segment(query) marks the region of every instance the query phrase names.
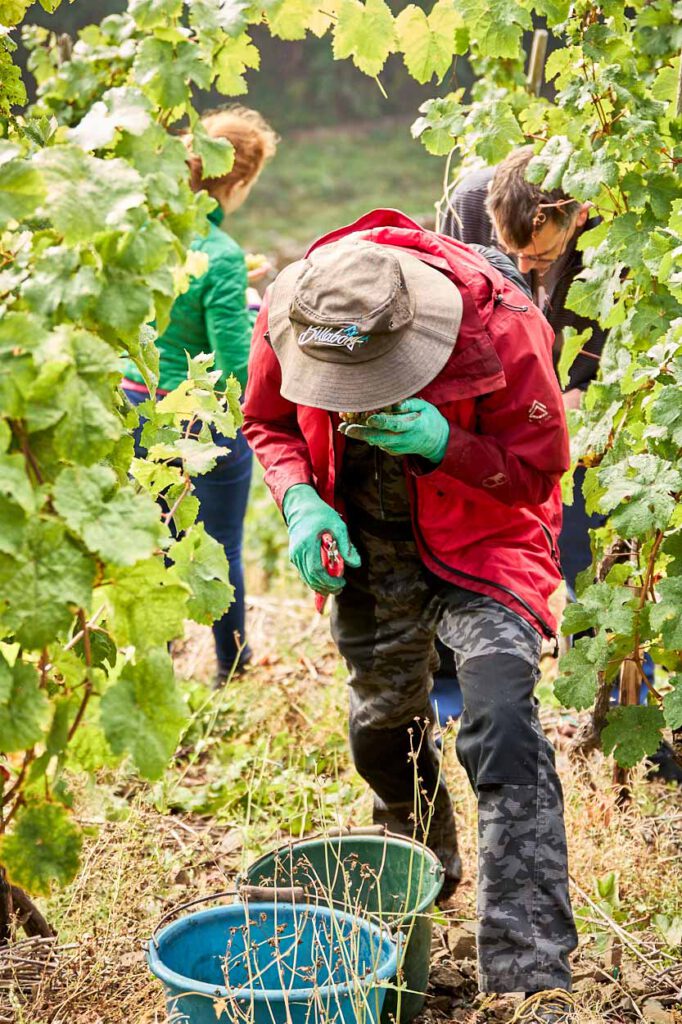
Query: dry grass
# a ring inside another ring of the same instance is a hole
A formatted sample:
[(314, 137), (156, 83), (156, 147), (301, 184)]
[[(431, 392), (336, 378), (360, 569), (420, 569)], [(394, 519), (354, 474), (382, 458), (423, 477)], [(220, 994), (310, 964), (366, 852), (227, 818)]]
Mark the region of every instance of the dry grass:
[[(202, 792), (212, 778), (229, 769), (230, 723), (237, 721), (242, 743), (255, 749), (248, 786), (257, 796), (211, 816), (168, 811), (178, 771), (152, 790), (123, 775), (102, 778), (96, 789), (83, 786), (79, 799), (80, 815), (89, 827), (82, 872), (67, 891), (52, 898), (45, 908), (50, 920), (59, 927), (61, 943), (76, 945), (62, 953), (59, 969), (50, 973), (27, 1004), (12, 1011), (17, 1024), (158, 1024), (166, 1020), (160, 985), (147, 972), (141, 947), (157, 921), (170, 908), (190, 898), (230, 888), (239, 868), (309, 820), (360, 824), (369, 820), (369, 800), (349, 763), (345, 745), (345, 694), (325, 622), (313, 616), (309, 603), (290, 591), (287, 597), (257, 598), (251, 610), (251, 639), (261, 661), (217, 700), (228, 701), (202, 758), (182, 760), (182, 793)], [(674, 983), (682, 987), (682, 969), (656, 981), (654, 974), (676, 960), (650, 922), (654, 914), (682, 913), (682, 814), (678, 792), (635, 775), (632, 804), (624, 811), (617, 809), (609, 762), (596, 755), (586, 767), (571, 763), (560, 749), (559, 764), (565, 789), (572, 875), (585, 894), (595, 897), (595, 880), (617, 870), (620, 890), (619, 919), (639, 951), (634, 954), (593, 910), (575, 962), (581, 1024), (659, 1020), (664, 1024), (682, 1024)], [(515, 1000), (476, 996), (473, 960), (462, 959), (468, 938), (460, 923), (475, 918), (475, 802), (449, 743), (447, 772), (456, 805), (466, 877), (435, 932), (432, 983), (423, 1024), (458, 1021), (468, 1024), (511, 1019)], [(175, 654), (180, 674), (207, 679), (212, 678), (211, 634), (195, 627)], [(334, 760), (335, 784), (331, 787), (328, 773), (312, 783), (299, 770), (301, 757), (339, 748)], [(544, 710), (544, 725), (560, 741), (566, 718), (553, 708)], [(574, 890), (574, 905), (585, 908), (584, 897)]]

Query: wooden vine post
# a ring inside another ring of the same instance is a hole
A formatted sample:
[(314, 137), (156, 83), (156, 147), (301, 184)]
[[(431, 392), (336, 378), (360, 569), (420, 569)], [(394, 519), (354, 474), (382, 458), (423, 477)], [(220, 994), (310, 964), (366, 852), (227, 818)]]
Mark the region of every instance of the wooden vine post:
[(526, 82), (528, 90), (534, 95), (538, 96), (541, 90), (548, 43), (548, 32), (544, 29), (536, 29), (534, 33), (533, 37)]

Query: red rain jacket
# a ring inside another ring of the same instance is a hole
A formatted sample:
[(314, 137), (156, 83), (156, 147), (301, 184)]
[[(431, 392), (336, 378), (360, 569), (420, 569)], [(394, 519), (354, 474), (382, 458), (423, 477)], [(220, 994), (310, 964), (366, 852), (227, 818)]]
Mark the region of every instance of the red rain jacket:
[[(405, 459), (415, 539), (424, 563), (436, 575), (465, 588), (491, 596), (521, 615), (543, 634), (552, 636), (557, 626), (548, 601), (561, 580), (556, 541), (561, 523), (560, 477), (569, 465), (568, 437), (562, 400), (552, 363), (553, 333), (539, 311), (480, 254), (454, 239), (424, 229), (397, 210), (377, 210), (313, 243), (311, 250), (348, 235), (407, 250), (448, 275), (463, 295), (463, 319), (455, 347), (443, 371), (416, 396), (435, 404), (450, 423), (450, 441), (443, 461), (425, 473), (423, 460)], [(280, 395), (281, 369), (267, 338), (268, 318), (266, 301), (255, 324), (244, 409), (244, 433), (266, 472), (266, 481), (279, 507), (289, 486), (300, 483), (312, 484), (323, 499), (343, 513), (343, 495), (335, 493), (335, 481), (343, 454), (344, 438), (336, 428), (338, 417), (323, 410), (292, 404)]]

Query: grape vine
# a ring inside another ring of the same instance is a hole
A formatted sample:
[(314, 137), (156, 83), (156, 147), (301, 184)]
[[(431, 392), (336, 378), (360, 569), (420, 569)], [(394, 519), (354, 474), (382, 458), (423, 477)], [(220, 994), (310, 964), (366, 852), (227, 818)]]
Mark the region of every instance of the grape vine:
[[(402, 53), (407, 72), (421, 82), (448, 80), (438, 97), (425, 103), (412, 131), (434, 155), (495, 162), (526, 140), (536, 143), (533, 179), (593, 203), (603, 222), (585, 237), (586, 272), (573, 286), (569, 303), (611, 329), (599, 377), (573, 421), (575, 459), (587, 466), (587, 507), (609, 514), (608, 524), (595, 534), (595, 561), (604, 567), (619, 541), (630, 556), (584, 582), (579, 602), (568, 611), (566, 630), (593, 629), (564, 659), (556, 693), (569, 706), (589, 708), (626, 661), (638, 667), (646, 649), (663, 671), (647, 706), (608, 710), (603, 744), (626, 766), (656, 749), (662, 727), (682, 729), (682, 464), (682, 226), (679, 8), (669, 0), (594, 3), (563, 0), (437, 0), (429, 12), (408, 4), (396, 16), (383, 0), (129, 0), (127, 11), (83, 30), (73, 47), (44, 28), (24, 27), (38, 99), (30, 111), (14, 57), (15, 37), (32, 0), (0, 1), (0, 748), (0, 863), (13, 882), (37, 893), (69, 880), (77, 870), (81, 835), (71, 812), (68, 767), (91, 770), (127, 757), (144, 778), (158, 778), (175, 749), (187, 715), (166, 648), (188, 617), (207, 623), (222, 613), (230, 599), (228, 568), (221, 550), (197, 523), (191, 478), (216, 462), (209, 426), (233, 436), (240, 420), (236, 389), (216, 394), (214, 371), (202, 359), (190, 362), (187, 383), (159, 403), (143, 406), (148, 461), (134, 460), (131, 433), (138, 420), (118, 388), (121, 357), (130, 354), (153, 391), (158, 376), (152, 322), (163, 331), (175, 296), (203, 267), (187, 247), (212, 204), (186, 184), (185, 149), (173, 130), (188, 123), (208, 175), (219, 175), (231, 165), (230, 147), (205, 137), (192, 104), (193, 91), (214, 88), (226, 96), (240, 96), (260, 58), (249, 29), (263, 22), (283, 40), (329, 34), (334, 55), (378, 80), (389, 54)], [(559, 43), (546, 64), (555, 99), (539, 97), (525, 85), (522, 37), (542, 17)], [(469, 98), (456, 86), (457, 56), (467, 54), (478, 80)], [(572, 336), (566, 343), (563, 372), (586, 339)], [(156, 499), (162, 493), (169, 511), (161, 515)], [(39, 0), (51, 13), (61, 0)], [(169, 520), (184, 536), (173, 541)]]

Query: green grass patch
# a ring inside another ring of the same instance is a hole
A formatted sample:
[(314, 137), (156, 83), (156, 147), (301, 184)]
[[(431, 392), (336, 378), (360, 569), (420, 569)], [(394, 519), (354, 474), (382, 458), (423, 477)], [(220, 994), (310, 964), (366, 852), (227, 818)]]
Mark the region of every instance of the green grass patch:
[(229, 218), (228, 229), (246, 250), (264, 252), (281, 263), (298, 257), (309, 242), (330, 230), (351, 222), (367, 211), (381, 207), (397, 208), (432, 227), (435, 216), (434, 205), (441, 195), (443, 161), (428, 155), (420, 144), (410, 137), (408, 121), (390, 119), (373, 123), (304, 132), (283, 138), (273, 162), (267, 166), (244, 207)]

